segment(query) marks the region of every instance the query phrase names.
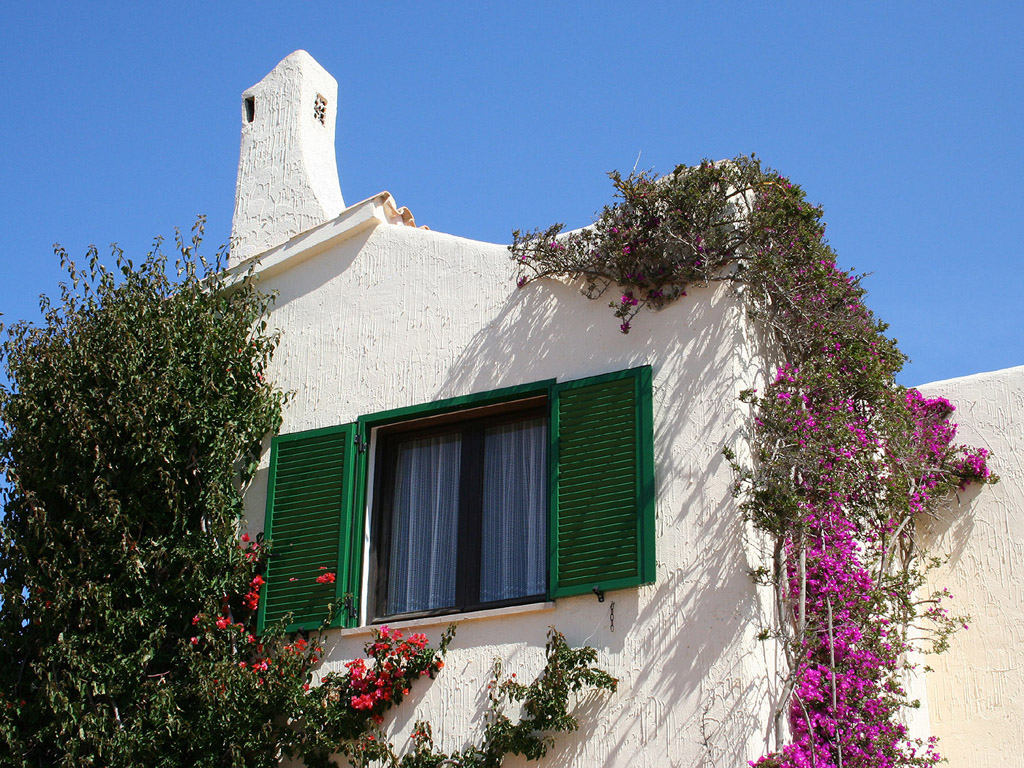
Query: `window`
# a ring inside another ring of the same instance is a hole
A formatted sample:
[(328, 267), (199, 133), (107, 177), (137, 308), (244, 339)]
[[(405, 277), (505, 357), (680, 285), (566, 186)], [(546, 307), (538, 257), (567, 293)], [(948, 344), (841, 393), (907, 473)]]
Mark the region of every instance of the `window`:
[[(272, 444), (266, 528), (272, 547), (260, 617), (261, 627), (290, 615), (289, 629), (317, 627), (333, 603), (336, 626), (354, 626), (362, 615), (367, 621), (429, 613), (472, 610), (634, 586), (654, 580), (654, 497), (650, 367), (644, 367), (568, 382), (546, 381), (365, 416), (351, 424), (276, 437)], [(362, 595), (366, 532), (371, 543), (365, 568), (370, 588)]]
[(547, 590), (547, 400), (540, 398), (471, 411), (458, 421), (426, 418), (382, 428), (377, 441), (370, 564), (371, 612), (378, 619), (413, 613), (463, 611), (546, 599)]

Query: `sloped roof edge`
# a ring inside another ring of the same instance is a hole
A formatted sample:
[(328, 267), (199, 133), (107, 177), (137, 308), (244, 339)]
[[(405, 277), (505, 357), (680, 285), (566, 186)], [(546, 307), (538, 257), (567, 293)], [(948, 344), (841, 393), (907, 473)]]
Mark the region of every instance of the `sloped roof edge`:
[(1011, 378), (1024, 380), (1024, 364), (991, 371), (980, 372), (914, 385), (915, 389), (937, 390), (946, 385), (963, 382), (978, 381), (1002, 378), (1002, 379)]
[(337, 244), (367, 229), (382, 224), (416, 227), (414, 216), (407, 207), (398, 207), (392, 195), (385, 190), (373, 196), (348, 207), (333, 219), (292, 237), (284, 243), (250, 257), (231, 267), (228, 271), (231, 275), (241, 276), (253, 268), (258, 280), (274, 276)]

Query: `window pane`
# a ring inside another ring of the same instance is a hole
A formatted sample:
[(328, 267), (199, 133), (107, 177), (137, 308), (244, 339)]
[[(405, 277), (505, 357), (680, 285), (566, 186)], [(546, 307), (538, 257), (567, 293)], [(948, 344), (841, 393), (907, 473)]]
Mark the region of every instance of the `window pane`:
[(387, 613), (392, 614), (449, 607), (455, 604), (458, 519), (458, 491), (461, 457), (461, 439), (458, 434), (409, 441), (400, 445), (398, 451), (391, 528), (391, 548), (388, 566)]
[(485, 441), (480, 602), (488, 602), (544, 594), (546, 590), (547, 490), (547, 432), (545, 419), (539, 418), (486, 430)]

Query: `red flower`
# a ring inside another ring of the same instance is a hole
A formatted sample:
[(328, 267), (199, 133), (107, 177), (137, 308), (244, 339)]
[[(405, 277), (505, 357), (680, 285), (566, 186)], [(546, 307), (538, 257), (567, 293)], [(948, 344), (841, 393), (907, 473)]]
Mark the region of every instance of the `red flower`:
[(227, 628), (230, 623), (229, 619), (225, 616), (222, 616), (217, 619), (216, 624), (217, 628), (223, 629)]
[(336, 583), (336, 574), (332, 572), (328, 572), (321, 575), (316, 578), (316, 582), (321, 584), (330, 583)]
[(363, 695), (352, 697), (351, 701), (351, 705), (354, 709), (363, 710), (371, 709), (374, 703), (372, 695), (364, 694)]

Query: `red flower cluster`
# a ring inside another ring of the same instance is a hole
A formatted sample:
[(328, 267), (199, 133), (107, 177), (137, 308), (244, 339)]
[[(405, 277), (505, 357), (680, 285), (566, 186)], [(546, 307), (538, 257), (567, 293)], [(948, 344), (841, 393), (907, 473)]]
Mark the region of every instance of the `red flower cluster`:
[(241, 537), (241, 543), (238, 548), (243, 551), (243, 555), (248, 561), (253, 562), (259, 560), (262, 554), (262, 546), (259, 542), (251, 541), (249, 534), (243, 534)]
[[(246, 588), (234, 593), (222, 594), (219, 609), (197, 613), (192, 619), (194, 636), (185, 638), (193, 652), (201, 653), (217, 664), (225, 664), (250, 685), (272, 689), (271, 694), (278, 695), (293, 691), (310, 692), (310, 672), (321, 661), (323, 646), (300, 636), (289, 642), (272, 633), (263, 638), (257, 635), (255, 627), (261, 592), (267, 580), (257, 572), (266, 552), (246, 534), (240, 537), (239, 548), (246, 558), (237, 565), (236, 575), (242, 578)], [(336, 575), (322, 568), (321, 583), (335, 582)], [(218, 683), (207, 695), (218, 696), (227, 688)], [(222, 680), (230, 679), (225, 672)]]
[(265, 582), (263, 578), (258, 574), (250, 581), (250, 590), (243, 598), (243, 602), (246, 607), (253, 611), (257, 610), (260, 597), (260, 588)]
[(361, 658), (346, 663), (347, 673), (330, 673), (323, 678), (324, 688), (337, 694), (338, 700), (345, 703), (352, 709), (369, 716), (376, 722), (380, 721), (382, 713), (408, 695), (412, 681), (423, 675), (436, 673), (444, 665), (434, 649), (426, 649), (427, 637), (419, 632), (407, 638), (401, 631), (392, 631), (386, 626), (376, 631), (375, 638), (364, 647), (371, 662)]
[(332, 583), (336, 583), (336, 574), (332, 572), (328, 572), (321, 575), (316, 578), (316, 582), (321, 584)]

